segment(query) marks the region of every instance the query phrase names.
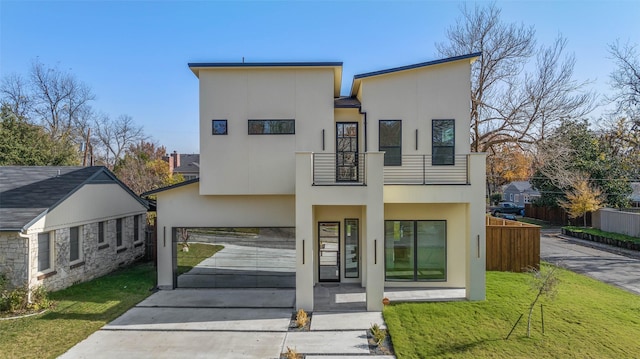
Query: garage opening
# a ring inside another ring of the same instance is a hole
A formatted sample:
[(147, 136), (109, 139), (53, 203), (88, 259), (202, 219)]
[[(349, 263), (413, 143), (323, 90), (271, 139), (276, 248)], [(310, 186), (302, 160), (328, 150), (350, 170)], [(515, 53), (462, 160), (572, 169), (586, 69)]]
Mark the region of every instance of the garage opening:
[(173, 262), (174, 282), (177, 288), (295, 288), (295, 227), (239, 227), (225, 228), (217, 227), (215, 228), (174, 228), (173, 234), (174, 246), (174, 258)]

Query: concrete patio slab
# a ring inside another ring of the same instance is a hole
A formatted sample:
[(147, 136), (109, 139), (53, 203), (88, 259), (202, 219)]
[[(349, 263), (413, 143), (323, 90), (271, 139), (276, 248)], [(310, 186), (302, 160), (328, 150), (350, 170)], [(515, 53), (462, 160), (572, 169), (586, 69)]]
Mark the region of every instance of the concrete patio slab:
[(144, 359), (183, 358), (205, 358), (228, 359), (246, 358), (250, 359), (279, 358), (280, 353), (286, 333), (244, 332), (188, 332), (188, 336), (183, 332), (161, 331), (127, 331), (125, 336), (121, 331), (99, 330), (58, 358), (65, 359), (75, 359), (130, 358)]
[(283, 348), (291, 347), (299, 353), (312, 354), (352, 354), (369, 355), (369, 350), (367, 336), (365, 331), (356, 330), (358, 331), (321, 331), (299, 332), (290, 332), (287, 334)]
[(428, 301), (451, 301), (466, 300), (466, 290), (463, 288), (431, 288), (427, 289), (407, 288), (385, 288), (384, 295), (392, 302), (405, 302)]
[(377, 323), (382, 328), (386, 328), (381, 312), (346, 312), (342, 313), (338, 312), (313, 312), (310, 331), (321, 330), (366, 330), (370, 328), (373, 323)]
[(176, 289), (166, 291), (162, 290), (155, 293), (137, 305), (139, 307), (188, 307), (211, 308), (293, 308), (295, 299), (295, 289)]
[(287, 332), (292, 312), (288, 309), (260, 309), (256, 308), (249, 311), (243, 308), (179, 308), (135, 307), (130, 310), (112, 322), (102, 328), (106, 330), (154, 330), (209, 331), (270, 331), (275, 332), (280, 331)]

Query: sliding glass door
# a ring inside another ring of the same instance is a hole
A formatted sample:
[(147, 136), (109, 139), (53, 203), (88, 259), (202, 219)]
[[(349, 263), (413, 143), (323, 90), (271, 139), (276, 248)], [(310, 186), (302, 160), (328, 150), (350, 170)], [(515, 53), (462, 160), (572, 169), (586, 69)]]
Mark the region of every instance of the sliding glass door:
[(426, 221), (385, 221), (385, 280), (390, 281), (446, 281), (446, 221), (424, 220)]

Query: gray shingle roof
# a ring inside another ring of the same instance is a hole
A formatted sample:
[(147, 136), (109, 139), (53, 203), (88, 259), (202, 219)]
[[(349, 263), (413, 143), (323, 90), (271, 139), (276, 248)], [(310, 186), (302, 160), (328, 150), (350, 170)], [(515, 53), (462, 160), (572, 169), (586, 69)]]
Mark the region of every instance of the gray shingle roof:
[(348, 96), (342, 96), (344, 97), (335, 98), (334, 101), (334, 108), (358, 108), (362, 107), (360, 102), (357, 98)]
[(200, 155), (198, 154), (179, 154), (180, 158), (180, 166), (175, 168), (173, 172), (180, 173), (199, 173), (199, 169)]
[(15, 231), (23, 230), (35, 219), (56, 206), (86, 183), (114, 182), (119, 184), (140, 201), (145, 203), (119, 181), (103, 166), (83, 167), (53, 166), (0, 166), (0, 230)]

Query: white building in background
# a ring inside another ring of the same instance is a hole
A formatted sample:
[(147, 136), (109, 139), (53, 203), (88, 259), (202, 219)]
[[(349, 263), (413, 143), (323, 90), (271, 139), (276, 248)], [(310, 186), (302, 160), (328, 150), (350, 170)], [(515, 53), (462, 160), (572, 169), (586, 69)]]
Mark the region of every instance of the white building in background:
[(291, 241), (295, 271), (296, 307), (312, 311), (314, 285), (327, 281), (359, 284), (366, 288), (367, 310), (381, 310), (384, 287), (465, 288), (468, 300), (484, 300), (485, 293), (485, 154), (470, 153), (469, 139), (470, 113), (470, 66), (480, 53), (355, 75), (349, 96), (340, 96), (343, 63), (323, 62), (295, 63), (193, 63), (188, 65), (199, 80), (200, 108), (200, 178), (156, 191), (158, 208), (158, 286), (166, 290), (178, 286), (175, 261), (176, 228), (210, 227), (215, 228), (296, 228)]

